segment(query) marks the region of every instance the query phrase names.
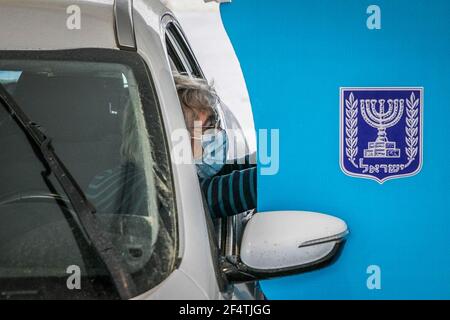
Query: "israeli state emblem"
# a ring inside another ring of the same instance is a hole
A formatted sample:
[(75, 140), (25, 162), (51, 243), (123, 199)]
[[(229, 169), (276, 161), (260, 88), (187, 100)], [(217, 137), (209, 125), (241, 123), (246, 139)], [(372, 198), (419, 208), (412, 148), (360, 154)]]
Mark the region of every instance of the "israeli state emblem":
[(422, 162), (422, 141), (423, 129), (422, 125), (423, 111), (423, 88), (405, 88), (341, 88), (340, 93), (340, 165), (344, 173), (350, 176), (373, 179), (381, 184), (390, 179), (406, 177), (415, 175), (421, 170)]

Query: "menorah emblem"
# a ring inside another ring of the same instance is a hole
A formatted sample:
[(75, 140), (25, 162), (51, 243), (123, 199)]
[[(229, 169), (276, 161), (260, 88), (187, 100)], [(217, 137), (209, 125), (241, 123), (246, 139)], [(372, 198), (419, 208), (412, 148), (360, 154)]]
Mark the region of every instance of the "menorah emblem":
[[(368, 143), (368, 149), (364, 149), (364, 158), (399, 158), (401, 155), (400, 149), (396, 149), (396, 142), (389, 141), (387, 134), (387, 129), (396, 125), (403, 116), (405, 99), (360, 99), (360, 106), (361, 114), (366, 123), (372, 127), (378, 129), (377, 139)], [(386, 111), (386, 101), (388, 106)]]
[(390, 179), (411, 176), (419, 172), (422, 165), (422, 137), (423, 87), (403, 87), (399, 88), (385, 87), (381, 88), (343, 87), (340, 91), (340, 106), (341, 110), (340, 123), (340, 166), (344, 173), (351, 176), (373, 179), (380, 183)]

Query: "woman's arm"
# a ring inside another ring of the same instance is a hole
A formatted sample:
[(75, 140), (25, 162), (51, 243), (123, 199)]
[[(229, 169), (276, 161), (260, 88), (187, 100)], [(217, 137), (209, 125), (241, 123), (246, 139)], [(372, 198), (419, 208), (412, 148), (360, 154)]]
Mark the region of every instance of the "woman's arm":
[(230, 173), (221, 175), (217, 175), (211, 178), (201, 180), (201, 187), (207, 202), (211, 214), (213, 218), (221, 218), (238, 214), (249, 210), (256, 209), (256, 205), (257, 201), (256, 196), (256, 189), (257, 167), (253, 164), (252, 166), (241, 170), (235, 170)]

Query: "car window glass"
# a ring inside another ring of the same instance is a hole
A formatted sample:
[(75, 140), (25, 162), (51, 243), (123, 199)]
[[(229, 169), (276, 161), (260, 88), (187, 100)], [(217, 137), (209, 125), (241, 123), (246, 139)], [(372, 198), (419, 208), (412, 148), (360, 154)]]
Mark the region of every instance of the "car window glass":
[[(0, 81), (32, 120), (42, 126), (59, 156), (96, 209), (96, 217), (121, 255), (123, 266), (132, 276), (140, 293), (148, 290), (163, 280), (173, 268), (176, 255), (177, 234), (171, 180), (168, 149), (164, 142), (163, 127), (154, 92), (143, 61), (134, 53), (120, 53), (116, 50), (88, 49), (60, 52), (0, 52)], [(73, 233), (73, 218), (70, 203), (63, 206), (53, 195), (65, 196), (58, 184), (47, 173), (33, 147), (12, 116), (0, 104), (0, 148), (4, 151), (0, 155), (0, 287), (10, 290), (23, 290), (33, 287), (43, 294), (42, 298), (62, 298), (73, 293), (73, 298), (107, 295), (107, 276), (101, 262), (93, 257), (81, 234)], [(78, 293), (65, 290), (66, 268), (71, 265), (79, 265), (86, 290)], [(40, 289), (48, 286), (56, 289), (50, 292)], [(99, 281), (98, 286), (92, 286), (92, 281)], [(96, 61), (90, 61), (94, 55)]]

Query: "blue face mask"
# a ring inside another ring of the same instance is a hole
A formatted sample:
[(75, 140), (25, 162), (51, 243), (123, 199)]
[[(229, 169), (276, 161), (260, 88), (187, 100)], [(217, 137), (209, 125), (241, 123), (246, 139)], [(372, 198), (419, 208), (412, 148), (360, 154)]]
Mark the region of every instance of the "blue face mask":
[(215, 134), (204, 134), (202, 137), (202, 144), (203, 152), (202, 159), (196, 165), (199, 177), (204, 179), (211, 177), (215, 175), (221, 170), (224, 165), (226, 161), (228, 148), (228, 141), (226, 132), (223, 130)]

